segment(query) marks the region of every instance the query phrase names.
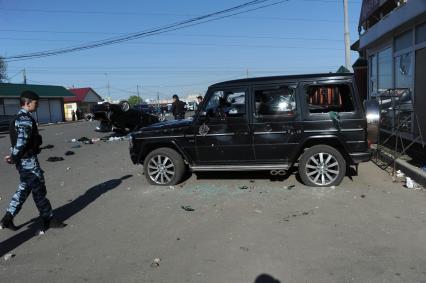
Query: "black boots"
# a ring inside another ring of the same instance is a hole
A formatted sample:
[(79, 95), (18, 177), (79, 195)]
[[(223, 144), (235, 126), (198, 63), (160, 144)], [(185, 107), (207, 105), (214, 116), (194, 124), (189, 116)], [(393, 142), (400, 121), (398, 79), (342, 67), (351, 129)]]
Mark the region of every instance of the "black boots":
[(0, 229), (9, 229), (14, 231), (18, 230), (18, 227), (15, 226), (13, 222), (13, 217), (11, 213), (7, 211), (5, 215), (0, 222)]
[[(66, 224), (59, 220), (53, 217), (49, 217), (51, 218), (42, 218), (42, 229), (40, 229), (44, 232), (50, 228), (63, 228), (67, 225)], [(13, 220), (13, 215), (8, 212), (7, 211), (5, 215), (0, 222), (0, 229), (9, 229), (14, 231), (18, 230), (18, 227), (14, 225)]]
[(59, 220), (53, 217), (49, 217), (51, 218), (43, 218), (42, 225), (42, 231), (45, 231), (49, 229), (50, 228), (56, 228), (58, 229), (66, 227), (67, 224), (66, 224)]

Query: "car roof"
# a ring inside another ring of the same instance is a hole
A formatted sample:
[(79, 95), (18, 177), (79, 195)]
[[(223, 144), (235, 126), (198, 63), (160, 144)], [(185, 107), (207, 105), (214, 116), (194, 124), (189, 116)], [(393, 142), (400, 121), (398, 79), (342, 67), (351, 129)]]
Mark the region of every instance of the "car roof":
[(255, 84), (270, 83), (282, 81), (290, 81), (295, 82), (302, 81), (308, 79), (319, 79), (317, 80), (326, 79), (349, 79), (353, 77), (353, 73), (322, 73), (318, 74), (308, 74), (294, 75), (278, 76), (260, 77), (241, 79), (225, 81), (214, 84), (209, 87), (219, 87), (236, 85), (249, 84)]

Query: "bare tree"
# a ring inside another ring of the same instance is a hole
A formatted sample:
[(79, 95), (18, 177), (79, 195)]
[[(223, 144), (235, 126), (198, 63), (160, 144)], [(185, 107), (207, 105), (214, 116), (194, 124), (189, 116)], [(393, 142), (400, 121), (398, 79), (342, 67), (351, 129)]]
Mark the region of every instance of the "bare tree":
[(3, 57), (0, 57), (0, 82), (4, 82), (8, 80), (7, 71), (7, 63), (4, 61)]

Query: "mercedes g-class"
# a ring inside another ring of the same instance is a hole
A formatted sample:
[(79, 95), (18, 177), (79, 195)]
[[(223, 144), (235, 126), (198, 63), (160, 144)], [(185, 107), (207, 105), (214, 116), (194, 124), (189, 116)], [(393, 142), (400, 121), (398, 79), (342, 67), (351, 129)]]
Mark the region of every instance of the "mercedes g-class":
[(298, 172), (303, 183), (309, 186), (330, 186), (340, 184), (349, 166), (370, 160), (367, 141), (366, 118), (357, 91), (352, 74), (342, 74), (331, 73), (323, 74), (252, 78), (218, 83), (210, 86), (200, 107), (192, 118), (176, 121), (161, 122), (143, 128), (131, 134), (130, 145), (130, 155), (134, 164), (143, 164), (145, 177), (153, 185), (174, 185), (182, 180), (185, 170), (198, 171), (242, 171), (267, 170), (274, 174), (284, 172), (294, 165), (298, 165)]

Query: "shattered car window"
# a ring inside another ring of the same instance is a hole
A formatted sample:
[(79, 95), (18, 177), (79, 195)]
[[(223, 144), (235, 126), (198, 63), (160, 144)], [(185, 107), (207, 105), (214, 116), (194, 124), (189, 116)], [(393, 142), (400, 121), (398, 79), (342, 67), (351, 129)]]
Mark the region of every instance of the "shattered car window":
[(281, 87), (269, 89), (260, 89), (255, 91), (256, 115), (260, 116), (271, 115), (294, 115), (296, 107), (295, 93), (296, 93), (294, 88), (286, 86), (281, 86)]
[(245, 103), (246, 99), (246, 95), (245, 91), (215, 91), (210, 98), (205, 107), (205, 111), (207, 116), (220, 118), (227, 117), (242, 117), (246, 115)]

